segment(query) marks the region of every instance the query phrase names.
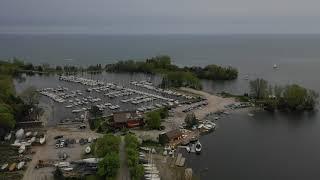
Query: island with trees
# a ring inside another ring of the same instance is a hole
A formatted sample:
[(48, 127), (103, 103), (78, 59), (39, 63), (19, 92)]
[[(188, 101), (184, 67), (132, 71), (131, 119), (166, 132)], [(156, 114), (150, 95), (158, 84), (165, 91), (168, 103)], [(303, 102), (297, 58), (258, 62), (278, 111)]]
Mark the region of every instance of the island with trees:
[(312, 90), (308, 89), (296, 84), (294, 84), (283, 86), (276, 85), (274, 86), (270, 85), (265, 79), (258, 78), (250, 82), (250, 95), (254, 100), (256, 104), (264, 106), (265, 110), (273, 111), (277, 109), (279, 110), (302, 111), (306, 110), (311, 111), (309, 110), (314, 110), (319, 101), (317, 101), (319, 94)]
[(224, 67), (216, 65), (210, 65), (203, 67), (196, 66), (188, 67), (183, 67), (181, 68), (171, 63), (171, 58), (168, 56), (158, 56), (150, 58), (144, 61), (136, 61), (132, 60), (124, 61), (119, 61), (113, 64), (109, 64), (104, 67), (107, 72), (117, 72), (115, 73), (123, 72), (138, 73), (163, 74), (163, 81), (161, 85), (163, 87), (190, 87), (196, 89), (201, 89), (200, 79), (217, 80), (235, 80), (238, 76), (238, 70), (232, 67)]

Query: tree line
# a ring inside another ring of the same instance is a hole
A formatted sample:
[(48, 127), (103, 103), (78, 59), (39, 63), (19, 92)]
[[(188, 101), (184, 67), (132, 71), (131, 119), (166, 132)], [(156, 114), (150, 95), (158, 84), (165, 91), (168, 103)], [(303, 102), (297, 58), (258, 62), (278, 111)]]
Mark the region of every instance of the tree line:
[(127, 158), (127, 163), (129, 168), (131, 179), (136, 180), (141, 180), (144, 174), (144, 168), (139, 162), (139, 144), (138, 140), (136, 136), (131, 134), (127, 134), (125, 137), (125, 143)]
[(25, 90), (19, 95), (16, 94), (13, 82), (13, 78), (19, 76), (18, 72), (21, 68), (21, 62), (15, 60), (12, 62), (0, 61), (0, 137), (3, 137), (6, 133), (14, 128), (17, 122), (24, 121), (37, 120), (42, 112), (42, 109), (38, 107), (39, 97), (37, 93), (35, 92), (35, 88), (30, 87)]
[(119, 147), (120, 141), (120, 137), (112, 135), (113, 134), (106, 134), (101, 138), (97, 139), (97, 140), (92, 146), (93, 151), (94, 149), (94, 153), (97, 157), (102, 158), (98, 165), (98, 170), (97, 174), (105, 179), (112, 179), (116, 177), (118, 172), (119, 167), (120, 168)]
[(284, 86), (274, 85), (276, 86), (269, 85), (268, 81), (260, 78), (255, 79), (257, 80), (250, 81), (250, 89), (251, 95), (255, 100), (256, 104), (261, 104), (268, 110), (274, 111), (275, 109), (296, 111), (313, 110), (318, 103), (319, 94), (312, 90), (308, 89), (296, 84), (292, 84)]
[(108, 64), (104, 66), (101, 64), (92, 65), (85, 67), (73, 65), (58, 66), (50, 66), (49, 64), (35, 65), (31, 63), (25, 63), (15, 57), (12, 61), (19, 66), (19, 71), (27, 73), (29, 75), (34, 75), (35, 73), (42, 74), (58, 73), (59, 74), (75, 74), (87, 72), (88, 73), (100, 73), (104, 71), (109, 72), (119, 73), (123, 72), (128, 73), (137, 73), (160, 74), (164, 75), (164, 80), (161, 86), (168, 87), (181, 87), (181, 86), (194, 88), (197, 89), (201, 89), (200, 79), (217, 80), (232, 80), (238, 78), (238, 69), (231, 67), (224, 67), (212, 64), (204, 67), (197, 66), (187, 67), (179, 67), (171, 63), (171, 57), (164, 55), (162, 56), (157, 56), (141, 61), (132, 60), (120, 61), (112, 64)]

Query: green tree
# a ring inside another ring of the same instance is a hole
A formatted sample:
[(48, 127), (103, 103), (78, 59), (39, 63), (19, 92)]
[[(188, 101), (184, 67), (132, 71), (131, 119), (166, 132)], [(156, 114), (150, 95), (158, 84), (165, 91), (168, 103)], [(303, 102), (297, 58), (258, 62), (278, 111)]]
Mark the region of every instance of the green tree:
[(12, 77), (11, 77), (7, 75), (0, 75), (0, 98), (6, 98), (11, 95), (14, 94), (14, 86), (13, 84)]
[(169, 111), (167, 107), (165, 107), (160, 109), (159, 110), (159, 111), (161, 119), (165, 119), (166, 118), (169, 116)]
[(130, 167), (134, 167), (137, 163), (138, 165), (138, 152), (136, 148), (132, 147), (128, 147), (126, 148), (127, 158), (128, 166)]
[(164, 78), (161, 85), (163, 87), (188, 87), (196, 89), (201, 89), (202, 87), (200, 81), (194, 74), (190, 72), (179, 71), (175, 71), (173, 72), (168, 72)]
[(127, 134), (125, 137), (125, 139), (126, 147), (130, 147), (136, 149), (138, 148), (138, 144), (139, 144), (138, 140), (136, 136), (131, 134)]
[(12, 108), (8, 105), (3, 103), (0, 103), (0, 113), (13, 113), (13, 112)]
[(319, 94), (312, 90), (308, 90), (308, 92), (305, 102), (305, 108), (311, 110), (315, 109), (314, 108), (318, 103), (317, 98), (318, 100)]
[(131, 168), (130, 173), (133, 180), (141, 180), (142, 176), (143, 178), (144, 172), (144, 168), (141, 164), (137, 164), (134, 168)]
[(191, 128), (195, 125), (197, 124), (197, 120), (195, 114), (193, 113), (188, 113), (186, 116), (185, 121), (187, 128)]
[(251, 94), (254, 98), (258, 99), (262, 99), (266, 97), (268, 93), (267, 94), (268, 87), (268, 83), (267, 81), (263, 79), (257, 78), (256, 80), (250, 81), (250, 88)]
[(15, 121), (13, 114), (9, 113), (0, 113), (0, 127), (7, 128), (5, 129), (10, 129), (14, 128), (16, 122)]
[(146, 115), (146, 122), (147, 126), (151, 129), (159, 129), (161, 125), (161, 118), (159, 113), (155, 111), (151, 111), (153, 112), (148, 112)]
[(294, 84), (292, 85), (288, 85), (285, 89), (283, 96), (284, 99), (289, 109), (294, 110), (300, 110), (304, 109), (304, 105), (307, 97), (308, 95), (308, 91), (304, 88), (298, 85)]
[(99, 157), (103, 157), (109, 152), (118, 152), (119, 150), (119, 144), (120, 142), (119, 137), (117, 137), (111, 134), (106, 134), (101, 138), (97, 139), (94, 149), (95, 149), (95, 154)]
[(65, 178), (63, 174), (63, 173), (59, 167), (58, 166), (54, 172), (53, 171), (54, 180), (64, 180)]
[(119, 154), (115, 152), (111, 152), (107, 154), (106, 154), (104, 158), (99, 162), (98, 167), (98, 175), (103, 176), (109, 177), (112, 178), (116, 176), (119, 168), (120, 167), (120, 163)]
[(102, 116), (103, 114), (102, 110), (101, 112), (100, 109), (95, 105), (93, 105), (89, 111), (90, 115), (91, 116), (96, 119), (97, 118)]
[(139, 180), (143, 177), (144, 173), (143, 165), (142, 167), (139, 163), (139, 153), (138, 148), (139, 142), (136, 136), (131, 134), (127, 134), (125, 137), (126, 149), (128, 165), (130, 170), (131, 179), (135, 180)]
[(31, 86), (27, 88), (20, 94), (21, 99), (28, 105), (32, 107), (34, 107), (38, 105), (39, 103), (39, 98), (40, 98), (39, 94), (34, 86)]
[(61, 66), (56, 66), (56, 71), (62, 71), (63, 70)]
[(282, 86), (275, 85), (273, 89), (274, 89), (274, 95), (277, 96), (275, 97), (279, 99), (280, 97), (281, 99), (284, 89)]

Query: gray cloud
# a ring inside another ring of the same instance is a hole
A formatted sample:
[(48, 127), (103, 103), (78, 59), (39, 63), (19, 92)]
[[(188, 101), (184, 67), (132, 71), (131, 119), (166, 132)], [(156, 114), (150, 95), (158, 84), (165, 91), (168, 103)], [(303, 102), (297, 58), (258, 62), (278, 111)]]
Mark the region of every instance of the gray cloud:
[(40, 32), (59, 33), (124, 33), (128, 34), (147, 33), (320, 33), (320, 12), (318, 9), (320, 1), (310, 0), (197, 0), (91, 0), (3, 0), (0, 4), (0, 32), (13, 33), (25, 32), (36, 33)]

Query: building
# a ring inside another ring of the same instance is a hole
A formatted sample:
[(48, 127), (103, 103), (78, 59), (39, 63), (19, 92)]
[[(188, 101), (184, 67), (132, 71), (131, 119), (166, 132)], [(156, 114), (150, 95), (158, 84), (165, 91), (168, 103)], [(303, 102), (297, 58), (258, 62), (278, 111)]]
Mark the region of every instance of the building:
[(137, 127), (143, 125), (143, 120), (142, 116), (133, 111), (123, 111), (121, 112), (117, 112), (113, 113), (113, 126), (116, 128), (123, 128), (127, 127), (130, 128)]
[(177, 130), (173, 130), (160, 134), (159, 137), (159, 142), (162, 144), (166, 144), (172, 141), (181, 139), (183, 134), (182, 133), (179, 129), (175, 129)]

